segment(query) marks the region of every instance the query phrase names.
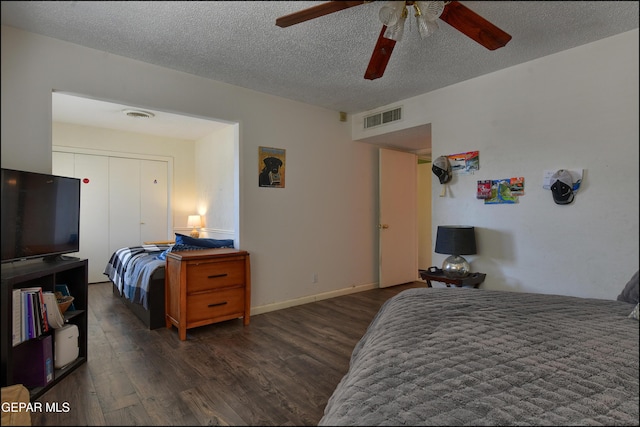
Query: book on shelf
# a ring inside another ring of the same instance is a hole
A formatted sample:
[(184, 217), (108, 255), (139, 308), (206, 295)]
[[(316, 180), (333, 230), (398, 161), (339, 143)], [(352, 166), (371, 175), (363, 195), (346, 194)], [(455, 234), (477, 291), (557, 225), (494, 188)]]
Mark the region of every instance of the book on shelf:
[(34, 327), (35, 337), (39, 336), (43, 333), (42, 328), (42, 315), (41, 311), (39, 307), (39, 298), (37, 292), (29, 292), (29, 295), (32, 301), (32, 305), (34, 322)]
[(13, 289), (12, 294), (12, 345), (15, 346), (23, 341), (22, 332), (22, 304), (21, 289)]
[(33, 324), (34, 334), (30, 338), (38, 337), (49, 330), (48, 320), (46, 313), (46, 308), (44, 304), (43, 291), (41, 287), (30, 287), (26, 288), (22, 288), (22, 292), (28, 294), (31, 299), (31, 312), (33, 319)]
[(21, 318), (21, 341), (25, 341), (29, 338), (27, 336), (28, 326), (28, 314), (27, 299), (24, 294), (20, 290)]
[(50, 330), (63, 327), (65, 323), (64, 317), (60, 311), (57, 300), (54, 292), (48, 291), (43, 291), (41, 287), (30, 287), (26, 288), (17, 288), (12, 290), (12, 346), (16, 346), (21, 343), (28, 340), (39, 337)]
[(31, 339), (35, 337), (35, 324), (33, 306), (33, 301), (29, 292), (22, 291), (22, 294), (25, 301), (26, 311), (26, 317), (27, 323), (26, 338), (27, 340)]

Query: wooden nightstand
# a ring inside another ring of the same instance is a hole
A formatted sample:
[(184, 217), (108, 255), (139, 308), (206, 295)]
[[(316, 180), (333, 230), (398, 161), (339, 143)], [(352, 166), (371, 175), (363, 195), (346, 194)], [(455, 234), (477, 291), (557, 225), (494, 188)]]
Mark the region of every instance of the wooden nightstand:
[(449, 278), (444, 275), (441, 269), (434, 269), (433, 267), (428, 270), (419, 270), (420, 277), (427, 282), (427, 287), (432, 287), (431, 281), (435, 281), (445, 283), (448, 288), (452, 284), (456, 286), (456, 287), (469, 286), (476, 288), (485, 280), (486, 274), (480, 273), (472, 273), (463, 278)]
[(250, 320), (250, 263), (249, 254), (242, 250), (221, 248), (186, 251), (169, 252), (166, 259), (165, 288), (166, 325), (168, 329), (173, 325), (178, 328), (180, 340), (186, 340), (186, 330), (192, 328), (241, 317), (244, 325), (248, 325)]

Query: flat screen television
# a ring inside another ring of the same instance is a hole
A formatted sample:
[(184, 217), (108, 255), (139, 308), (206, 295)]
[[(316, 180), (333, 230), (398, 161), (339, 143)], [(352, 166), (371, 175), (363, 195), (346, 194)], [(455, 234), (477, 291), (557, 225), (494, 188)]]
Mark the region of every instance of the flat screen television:
[(37, 258), (42, 258), (46, 261), (60, 259), (63, 254), (79, 252), (80, 204), (80, 179), (1, 168), (1, 248), (2, 263)]

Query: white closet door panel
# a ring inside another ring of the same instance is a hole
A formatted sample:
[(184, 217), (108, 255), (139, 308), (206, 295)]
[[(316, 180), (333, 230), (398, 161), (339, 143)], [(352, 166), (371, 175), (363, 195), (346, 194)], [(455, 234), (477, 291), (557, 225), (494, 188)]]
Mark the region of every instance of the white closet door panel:
[(123, 247), (137, 246), (142, 244), (140, 232), (140, 160), (114, 157), (109, 157), (109, 244), (111, 252)]
[(70, 255), (88, 259), (88, 281), (92, 283), (106, 281), (106, 276), (102, 273), (111, 255), (108, 244), (109, 235), (108, 230), (108, 157), (62, 152), (52, 152), (52, 174), (72, 177), (81, 179), (80, 218), (80, 252)]
[(140, 219), (141, 224), (140, 231), (142, 241), (157, 241), (166, 240), (172, 236), (168, 236), (168, 181), (168, 163), (164, 161), (140, 160), (140, 210), (141, 214)]
[(57, 152), (53, 151), (52, 154), (52, 173), (55, 175), (76, 178), (75, 173), (75, 157), (74, 153), (61, 152)]
[(88, 281), (91, 283), (108, 281), (108, 278), (103, 273), (111, 254), (109, 246), (108, 215), (109, 173), (108, 158), (103, 156), (75, 154), (75, 176), (81, 180), (81, 196), (80, 235), (80, 258), (88, 258)]

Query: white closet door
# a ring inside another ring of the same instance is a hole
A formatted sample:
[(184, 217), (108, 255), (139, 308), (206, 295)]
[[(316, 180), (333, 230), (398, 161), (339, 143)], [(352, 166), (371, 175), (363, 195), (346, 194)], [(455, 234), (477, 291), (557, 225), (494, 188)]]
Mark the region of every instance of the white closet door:
[(108, 158), (101, 156), (81, 154), (75, 154), (75, 174), (81, 181), (81, 205), (80, 228), (80, 256), (89, 260), (88, 267), (90, 283), (107, 281), (109, 279), (103, 273), (111, 255), (108, 243), (108, 194), (109, 190), (108, 173)]
[(109, 233), (108, 229), (109, 217), (108, 198), (109, 190), (109, 172), (108, 157), (94, 155), (78, 154), (62, 152), (53, 152), (53, 173), (58, 175), (75, 177), (81, 179), (80, 218), (80, 251), (75, 256), (88, 259), (88, 281), (91, 283), (107, 281), (109, 279), (102, 273), (112, 253), (109, 247)]
[(74, 153), (61, 152), (57, 152), (53, 151), (52, 154), (52, 173), (56, 175), (69, 177), (76, 178), (75, 173), (75, 157)]
[(137, 246), (142, 244), (140, 229), (140, 206), (141, 202), (140, 195), (140, 160), (127, 158), (109, 157), (109, 245), (111, 253), (122, 247)]
[(164, 161), (140, 160), (140, 220), (141, 224), (140, 231), (142, 242), (149, 241), (160, 241), (169, 239), (168, 230), (168, 163)]

